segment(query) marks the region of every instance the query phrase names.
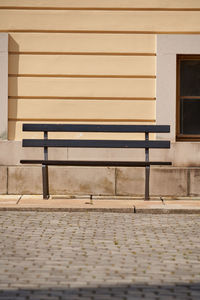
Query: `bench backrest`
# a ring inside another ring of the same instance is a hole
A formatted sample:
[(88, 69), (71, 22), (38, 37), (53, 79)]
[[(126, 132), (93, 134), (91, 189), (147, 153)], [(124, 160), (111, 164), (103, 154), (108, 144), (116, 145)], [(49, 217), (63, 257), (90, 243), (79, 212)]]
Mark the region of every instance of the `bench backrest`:
[[(170, 148), (170, 141), (160, 140), (162, 141), (154, 140), (149, 140), (149, 133), (166, 133), (170, 132), (170, 125), (101, 125), (81, 124), (83, 125), (75, 124), (23, 124), (23, 131), (44, 132), (44, 139), (24, 139), (22, 143), (23, 147), (76, 147), (99, 148)], [(82, 140), (74, 139), (48, 139), (48, 132), (84, 132), (125, 133), (145, 133), (145, 140), (124, 140), (122, 136), (121, 140), (88, 140), (80, 139)]]
[[(44, 139), (24, 139), (22, 142), (23, 147), (44, 147), (44, 159), (48, 161), (48, 147), (75, 147), (98, 148), (145, 148), (145, 161), (149, 161), (149, 148), (170, 148), (170, 141), (162, 140), (161, 141), (155, 140), (149, 140), (149, 133), (166, 133), (170, 132), (170, 125), (109, 125), (73, 124), (23, 124), (23, 131), (44, 132)], [(145, 133), (145, 140), (127, 140), (123, 139), (119, 140), (88, 140), (80, 139), (82, 140), (74, 139), (48, 139), (48, 132), (99, 132), (110, 133), (108, 132), (117, 133)]]

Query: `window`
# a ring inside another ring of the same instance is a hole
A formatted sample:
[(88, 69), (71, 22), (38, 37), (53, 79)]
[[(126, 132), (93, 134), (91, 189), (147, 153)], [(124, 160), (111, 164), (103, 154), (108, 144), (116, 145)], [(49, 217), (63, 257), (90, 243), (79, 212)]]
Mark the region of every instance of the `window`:
[(187, 141), (191, 141), (200, 140), (200, 55), (177, 55), (177, 110), (176, 108), (177, 116), (176, 126), (177, 132), (177, 140)]
[[(178, 103), (177, 98), (178, 87), (177, 78), (177, 59), (178, 55), (185, 57), (196, 58), (200, 61), (200, 34), (157, 34), (157, 45), (156, 50), (157, 54), (156, 91), (156, 120), (157, 124), (169, 124), (171, 129), (168, 137), (158, 133), (158, 138), (169, 138), (172, 142), (191, 141), (191, 144), (187, 142), (187, 149), (191, 149), (191, 153), (193, 150), (192, 146), (199, 144), (200, 140), (200, 135), (197, 131), (199, 127), (195, 125), (195, 120), (197, 113), (193, 115), (192, 120), (189, 124), (190, 128), (186, 128), (186, 121), (183, 127), (182, 132), (186, 130), (184, 134), (180, 132), (180, 110), (178, 111), (177, 107)], [(183, 110), (182, 117), (183, 117), (187, 110), (186, 105), (191, 105), (190, 108), (196, 106), (195, 111), (196, 113), (199, 104), (196, 97), (200, 96), (200, 95), (195, 92), (195, 96), (190, 94), (191, 98), (185, 99), (182, 105)], [(195, 133), (191, 133), (193, 129), (194, 125), (196, 129)], [(180, 97), (179, 99), (179, 108), (180, 106)], [(194, 142), (198, 140), (198, 144)], [(189, 100), (193, 100), (188, 103)], [(199, 117), (200, 115), (200, 109), (199, 111)], [(179, 125), (179, 131), (177, 130)], [(184, 97), (185, 95), (180, 95)]]

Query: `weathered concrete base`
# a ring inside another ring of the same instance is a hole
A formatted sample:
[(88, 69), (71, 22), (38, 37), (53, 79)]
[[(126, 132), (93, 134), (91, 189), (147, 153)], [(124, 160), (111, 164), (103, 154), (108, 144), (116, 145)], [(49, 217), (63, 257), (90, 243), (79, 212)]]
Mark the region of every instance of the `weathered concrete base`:
[(1, 166), (0, 167), (0, 194), (7, 194), (7, 178), (8, 180), (7, 175), (7, 167)]
[(166, 196), (187, 196), (188, 194), (188, 188), (189, 190), (187, 179), (188, 181), (188, 170), (183, 168), (155, 168), (157, 169), (152, 168), (151, 170), (150, 181), (150, 187), (151, 195), (155, 196), (159, 195)]
[[(154, 168), (152, 167), (150, 171), (150, 192), (151, 196), (187, 196), (188, 194), (187, 177), (188, 179), (188, 169), (182, 168), (175, 168), (171, 167), (167, 168), (159, 167), (161, 168)], [(145, 168), (118, 168), (117, 171), (117, 195), (143, 195), (145, 186)]]
[(190, 182), (189, 186), (190, 190), (189, 189), (189, 194), (193, 196), (198, 196), (200, 193), (200, 169), (198, 169), (194, 168), (196, 169), (191, 169), (189, 173), (189, 178)]
[[(65, 167), (49, 167), (49, 178), (50, 194), (94, 194), (111, 195), (115, 194), (115, 168), (87, 168)], [(25, 166), (21, 167), (8, 167), (8, 194), (42, 194), (42, 172), (40, 166)]]
[[(112, 168), (66, 167), (49, 167), (50, 195), (87, 195), (128, 196), (144, 197), (145, 176), (145, 172), (144, 168)], [(168, 196), (177, 197), (200, 196), (200, 168), (161, 167), (152, 167), (150, 173), (150, 197)], [(0, 166), (0, 194), (22, 194), (20, 195), (28, 194), (37, 195), (42, 194), (42, 175), (41, 166)]]

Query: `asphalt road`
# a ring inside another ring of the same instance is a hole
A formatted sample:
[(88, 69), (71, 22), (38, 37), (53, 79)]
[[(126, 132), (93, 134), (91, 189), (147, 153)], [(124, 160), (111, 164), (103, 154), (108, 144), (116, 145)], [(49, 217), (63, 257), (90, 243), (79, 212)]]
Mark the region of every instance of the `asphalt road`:
[(85, 212), (81, 213), (53, 212), (6, 212), (0, 212), (0, 299), (46, 299), (98, 299), (102, 300), (113, 299), (181, 299), (200, 299), (200, 215), (188, 215), (172, 214), (168, 215), (112, 213), (92, 213)]

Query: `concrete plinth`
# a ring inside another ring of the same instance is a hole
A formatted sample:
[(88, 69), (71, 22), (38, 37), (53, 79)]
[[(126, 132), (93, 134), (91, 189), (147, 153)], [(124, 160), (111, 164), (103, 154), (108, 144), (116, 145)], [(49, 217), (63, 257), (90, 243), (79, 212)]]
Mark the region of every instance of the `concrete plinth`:
[(16, 167), (8, 167), (8, 194), (42, 194), (42, 174), (41, 167), (34, 166), (30, 166), (20, 167), (14, 166)]
[(195, 196), (196, 196), (200, 195), (200, 169), (191, 169), (190, 172), (190, 178), (189, 183), (190, 195)]
[(83, 167), (85, 168), (75, 167), (61, 167), (57, 168), (53, 167), (49, 169), (49, 174), (50, 190), (52, 194), (90, 194), (111, 195), (115, 194), (115, 168), (91, 168)]
[(7, 194), (7, 168), (3, 166), (0, 166), (0, 194)]
[(188, 187), (187, 182), (188, 174), (188, 170), (183, 168), (171, 168), (173, 167), (166, 168), (160, 167), (162, 168), (151, 168), (150, 181), (150, 194), (154, 196), (187, 196), (188, 194)]
[(144, 195), (144, 189), (145, 181), (144, 183), (145, 176), (144, 178), (145, 174), (144, 168), (117, 168), (116, 177), (116, 194), (119, 195), (132, 195), (139, 196)]
[[(111, 195), (115, 194), (115, 168), (89, 168), (67, 167), (49, 167), (49, 178), (50, 194), (92, 194)], [(41, 166), (31, 166), (19, 167), (8, 167), (8, 194), (42, 194), (42, 170)]]
[[(84, 195), (88, 194), (99, 195), (137, 196), (144, 197), (145, 177), (145, 168), (121, 168), (97, 167), (93, 168), (87, 167), (49, 167), (49, 178), (50, 194), (59, 194), (63, 195), (70, 194)], [(150, 173), (150, 196), (172, 196), (176, 197), (195, 196), (200, 196), (200, 191), (199, 181), (200, 177), (200, 169), (169, 167), (152, 167)], [(42, 170), (41, 166), (12, 166), (10, 167), (0, 167), (0, 174), (1, 178), (0, 187), (0, 194), (42, 194)], [(8, 192), (7, 189), (7, 179), (8, 181)], [(8, 170), (8, 180), (7, 177), (7, 168)]]

